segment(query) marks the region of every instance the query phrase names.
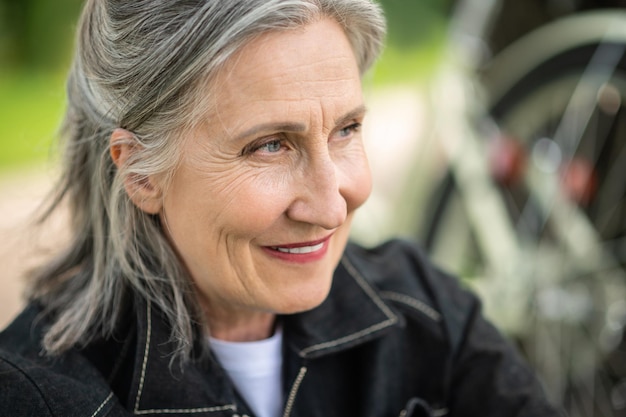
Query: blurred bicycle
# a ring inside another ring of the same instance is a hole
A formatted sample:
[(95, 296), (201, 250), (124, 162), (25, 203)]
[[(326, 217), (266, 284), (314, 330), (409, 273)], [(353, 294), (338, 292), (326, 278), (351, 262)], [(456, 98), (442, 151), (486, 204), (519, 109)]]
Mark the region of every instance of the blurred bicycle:
[(621, 2), (541, 1), (523, 2), (526, 13), (520, 13), (520, 1), (469, 0), (458, 3), (451, 36), (450, 51), (433, 92), (435, 112), (440, 117), (435, 126), (435, 142), (439, 144), (447, 166), (432, 194), (417, 233), (435, 259), (467, 280), (484, 298), (486, 314), (517, 341), (530, 362), (541, 375), (551, 396), (565, 407), (572, 416), (626, 416), (626, 146), (626, 6)]

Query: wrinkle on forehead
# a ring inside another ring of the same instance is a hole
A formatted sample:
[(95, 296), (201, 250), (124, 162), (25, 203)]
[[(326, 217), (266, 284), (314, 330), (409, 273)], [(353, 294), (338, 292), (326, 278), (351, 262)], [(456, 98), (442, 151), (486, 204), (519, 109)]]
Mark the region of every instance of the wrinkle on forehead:
[[(311, 25), (316, 25), (317, 37), (304, 36), (304, 30), (269, 32), (254, 39), (242, 48), (227, 62), (216, 78), (217, 89), (222, 93), (222, 100), (227, 98), (233, 88), (244, 90), (249, 90), (251, 86), (268, 88), (275, 84), (280, 85), (285, 78), (294, 73), (301, 75), (309, 72), (309, 82), (319, 82), (319, 75), (323, 73), (323, 82), (336, 81), (343, 81), (347, 68), (352, 69), (360, 76), (352, 48), (345, 34), (338, 24), (332, 20), (326, 19)], [(262, 86), (257, 85), (259, 80), (257, 76), (261, 73), (267, 74)], [(330, 39), (334, 40), (332, 47), (327, 47)], [(344, 49), (337, 43), (343, 43)], [(272, 57), (271, 61), (266, 57)]]
[(306, 131), (313, 129), (328, 134), (335, 126), (338, 118), (362, 104), (360, 73), (350, 44), (342, 29), (332, 19), (314, 23), (306, 27), (313, 31), (313, 36), (303, 30), (299, 30), (267, 33), (252, 40), (231, 57), (214, 79), (212, 85), (213, 103), (207, 113), (203, 128), (205, 136), (225, 146), (225, 141), (233, 141), (247, 131), (254, 130), (254, 125), (265, 124), (304, 126)]

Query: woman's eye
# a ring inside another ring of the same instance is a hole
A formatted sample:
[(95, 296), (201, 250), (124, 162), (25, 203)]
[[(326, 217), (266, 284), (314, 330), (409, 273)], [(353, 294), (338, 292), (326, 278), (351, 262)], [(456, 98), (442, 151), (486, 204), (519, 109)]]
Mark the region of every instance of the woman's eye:
[(354, 123), (350, 125), (345, 127), (338, 131), (339, 136), (343, 138), (349, 137), (350, 136), (354, 133), (359, 131), (361, 124), (359, 123)]
[(241, 156), (251, 156), (255, 155), (262, 156), (274, 156), (290, 150), (290, 142), (281, 134), (277, 134), (261, 138), (248, 144), (241, 152)]
[(250, 148), (249, 153), (261, 152), (270, 154), (279, 152), (283, 149), (284, 145), (282, 140), (276, 139), (263, 143), (259, 145), (253, 146)]

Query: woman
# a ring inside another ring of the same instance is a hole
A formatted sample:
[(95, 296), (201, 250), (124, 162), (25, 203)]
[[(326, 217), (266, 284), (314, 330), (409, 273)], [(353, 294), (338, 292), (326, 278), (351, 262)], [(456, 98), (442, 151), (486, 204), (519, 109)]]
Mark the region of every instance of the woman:
[(369, 251), (347, 243), (352, 214), (367, 198), (372, 184), (360, 135), (365, 109), (359, 79), (377, 57), (384, 33), (384, 21), (378, 6), (368, 0), (213, 0), (159, 1), (87, 0), (80, 23), (75, 58), (68, 84), (68, 108), (64, 124), (65, 148), (64, 173), (51, 211), (69, 199), (73, 216), (73, 240), (67, 251), (36, 274), (30, 289), (30, 305), (0, 336), (0, 415), (111, 416), (134, 415), (287, 416), (552, 416), (558, 414), (547, 403), (536, 380), (498, 333), (480, 317), (477, 301), (448, 277), (432, 268), (412, 245), (395, 241)]

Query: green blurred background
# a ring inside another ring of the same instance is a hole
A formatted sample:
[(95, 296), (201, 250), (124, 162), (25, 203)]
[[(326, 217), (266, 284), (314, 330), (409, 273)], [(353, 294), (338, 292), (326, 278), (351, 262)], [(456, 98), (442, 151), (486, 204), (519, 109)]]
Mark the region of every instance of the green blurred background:
[[(55, 157), (50, 151), (64, 107), (64, 80), (71, 57), (72, 44), (77, 17), (83, 0), (0, 0), (0, 174), (49, 161)], [(386, 49), (381, 59), (366, 81), (368, 85), (375, 87), (398, 83), (411, 84), (424, 83), (435, 68), (445, 37), (447, 18), (452, 0), (381, 0), (389, 23), (389, 30)]]

